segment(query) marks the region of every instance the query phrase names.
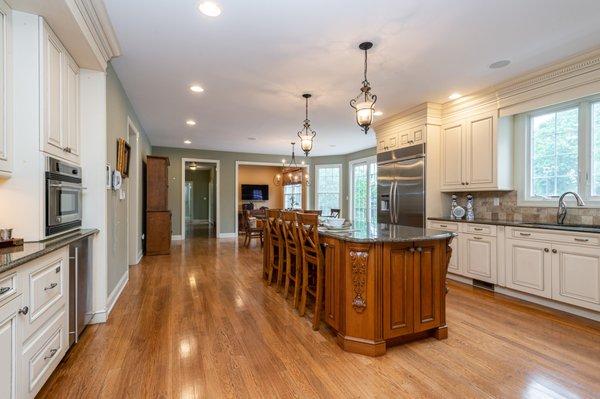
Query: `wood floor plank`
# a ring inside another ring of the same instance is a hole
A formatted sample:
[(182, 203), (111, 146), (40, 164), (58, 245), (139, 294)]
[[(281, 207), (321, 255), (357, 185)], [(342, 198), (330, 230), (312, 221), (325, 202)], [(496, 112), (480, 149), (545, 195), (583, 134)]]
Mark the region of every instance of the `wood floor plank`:
[(308, 317), (300, 318), (287, 300), (261, 281), (261, 250), (256, 244), (246, 249), (234, 239), (195, 238), (174, 245), (171, 255), (144, 258), (140, 264), (130, 268), (130, 280), (106, 324), (90, 326), (83, 334), (80, 342), (70, 351), (38, 395), (42, 398), (292, 398), (450, 397), (463, 398), (562, 397), (600, 398), (600, 323), (584, 319), (450, 281), (447, 303), (448, 340), (439, 341), (432, 338), (391, 348), (382, 357), (372, 358), (345, 352), (337, 346), (333, 332), (323, 325), (320, 331), (313, 331)]

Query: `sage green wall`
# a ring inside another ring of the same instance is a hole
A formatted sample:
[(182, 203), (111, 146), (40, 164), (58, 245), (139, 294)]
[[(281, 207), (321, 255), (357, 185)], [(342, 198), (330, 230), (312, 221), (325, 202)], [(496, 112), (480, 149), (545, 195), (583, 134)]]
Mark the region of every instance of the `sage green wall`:
[(235, 222), (237, 222), (237, 211), (234, 210), (236, 189), (235, 184), (235, 177), (236, 161), (279, 163), (286, 155), (271, 155), (215, 151), (165, 147), (152, 147), (152, 155), (169, 157), (170, 161), (169, 174), (169, 182), (168, 204), (172, 214), (172, 234), (181, 235), (181, 188), (182, 158), (220, 160), (219, 182), (220, 188), (219, 196), (220, 216), (220, 234), (235, 233)]
[(193, 183), (192, 190), (192, 195), (193, 219), (208, 221), (209, 213), (209, 187), (211, 172), (210, 170), (186, 170), (185, 180)]
[[(364, 150), (344, 155), (313, 157), (310, 162), (310, 176), (314, 182), (315, 176), (315, 165), (342, 164), (342, 201), (341, 205), (342, 209), (342, 217), (349, 218), (349, 165), (350, 161), (364, 158), (376, 155), (376, 147), (372, 147)], [(310, 207), (314, 208), (315, 204), (314, 189), (311, 191), (310, 202)]]
[[(141, 161), (151, 152), (151, 145), (144, 133), (142, 127), (122, 85), (112, 66), (109, 64), (107, 70), (106, 88), (107, 116), (107, 161), (113, 168), (116, 164), (116, 145), (118, 137), (128, 140), (128, 130), (127, 119), (129, 118), (140, 133), (140, 144)], [(107, 260), (108, 267), (107, 274), (107, 295), (110, 295), (128, 269), (129, 264), (127, 250), (128, 230), (127, 223), (128, 199), (119, 200), (118, 191), (107, 190)], [(141, 193), (138, 197), (140, 201), (138, 205), (141, 212)], [(141, 226), (139, 235), (141, 238)], [(141, 170), (141, 163), (138, 169)]]

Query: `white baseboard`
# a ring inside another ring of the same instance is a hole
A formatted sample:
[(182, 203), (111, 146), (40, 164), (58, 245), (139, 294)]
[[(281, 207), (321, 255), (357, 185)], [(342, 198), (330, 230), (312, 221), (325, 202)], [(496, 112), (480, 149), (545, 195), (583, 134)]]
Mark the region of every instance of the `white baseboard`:
[(182, 235), (172, 235), (171, 240), (173, 241), (177, 241), (182, 240)]
[(113, 290), (109, 296), (107, 300), (107, 306), (106, 319), (109, 316), (116, 302), (120, 296), (126, 285), (129, 279), (129, 270), (127, 269), (126, 273), (124, 273), (117, 285)]
[(94, 324), (105, 323), (107, 320), (107, 314), (106, 309), (102, 309), (102, 310), (95, 312), (89, 324)]
[(235, 238), (237, 237), (237, 233), (233, 232), (234, 233), (219, 233), (218, 237), (219, 239), (228, 238)]
[[(579, 307), (545, 298), (517, 291), (504, 287), (498, 285), (494, 285), (494, 292), (502, 294), (528, 302), (530, 302), (550, 308), (597, 321), (600, 321), (600, 312), (584, 309)], [(448, 279), (471, 285), (473, 284), (473, 279), (453, 274), (448, 272), (447, 277)]]
[(144, 250), (140, 249), (137, 255), (137, 259), (136, 264), (139, 264), (143, 256), (143, 251)]

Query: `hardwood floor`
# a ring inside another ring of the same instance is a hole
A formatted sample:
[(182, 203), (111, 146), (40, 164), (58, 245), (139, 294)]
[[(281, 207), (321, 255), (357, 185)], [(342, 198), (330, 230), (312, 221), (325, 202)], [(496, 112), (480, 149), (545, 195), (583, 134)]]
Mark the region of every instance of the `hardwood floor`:
[(448, 340), (439, 341), (433, 338), (390, 348), (384, 357), (374, 358), (344, 352), (336, 345), (334, 337), (326, 327), (313, 332), (309, 317), (300, 318), (276, 291), (261, 282), (261, 262), (259, 246), (254, 242), (248, 250), (234, 240), (220, 240), (201, 238), (175, 244), (169, 256), (145, 257), (140, 265), (131, 268), (129, 282), (106, 324), (89, 326), (80, 342), (67, 356), (38, 395), (43, 398), (132, 398), (309, 397), (412, 397), (503, 397), (600, 397), (600, 324), (452, 282), (447, 300)]

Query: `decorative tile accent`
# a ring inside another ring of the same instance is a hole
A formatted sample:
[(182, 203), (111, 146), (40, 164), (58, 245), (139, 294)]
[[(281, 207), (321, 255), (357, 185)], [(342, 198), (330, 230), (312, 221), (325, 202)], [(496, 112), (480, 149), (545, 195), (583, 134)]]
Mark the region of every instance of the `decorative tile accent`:
[[(555, 223), (556, 219), (557, 207), (521, 207), (517, 206), (517, 191), (510, 192), (475, 192), (471, 194), (474, 196), (474, 206), (475, 218), (503, 221), (548, 223)], [(600, 225), (600, 209), (588, 208), (569, 208), (564, 224), (581, 224)], [(465, 206), (467, 193), (454, 193), (458, 198), (459, 205)], [(500, 201), (500, 206), (493, 206), (493, 200), (496, 196)]]

